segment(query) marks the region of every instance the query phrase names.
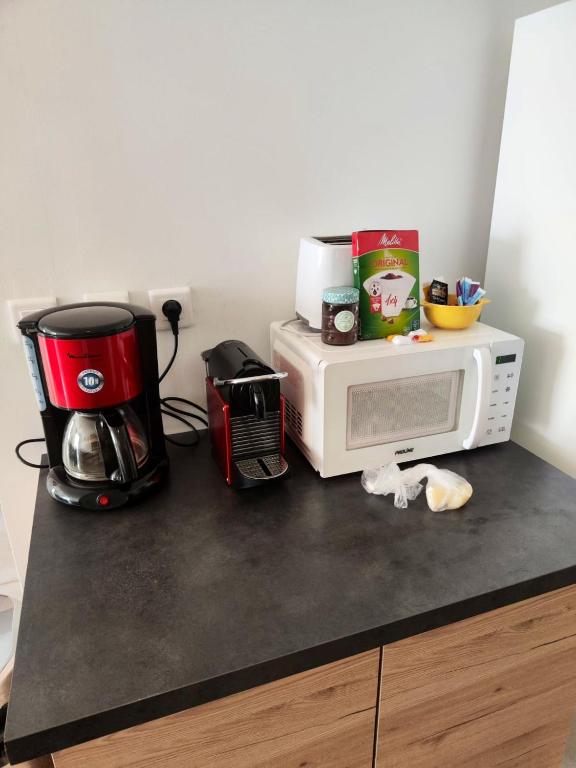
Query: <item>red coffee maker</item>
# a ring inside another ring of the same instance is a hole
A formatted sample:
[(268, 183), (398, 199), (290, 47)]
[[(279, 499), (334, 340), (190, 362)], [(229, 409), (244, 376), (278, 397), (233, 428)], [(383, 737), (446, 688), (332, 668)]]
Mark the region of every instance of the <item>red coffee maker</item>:
[(245, 488), (266, 483), (287, 476), (288, 465), (284, 457), (285, 443), (284, 423), (285, 419), (285, 402), (280, 390), (280, 379), (288, 375), (284, 372), (277, 372), (265, 364), (249, 346), (239, 340), (227, 340), (202, 353), (206, 366), (206, 385), (208, 417), (213, 454), (225, 477), (228, 484), (236, 488)]
[(68, 505), (100, 510), (119, 507), (159, 486), (165, 477), (168, 467), (160, 408), (155, 325), (155, 316), (150, 310), (127, 304), (105, 303), (88, 303), (56, 307), (26, 316), (19, 324), (23, 336), (28, 363), (42, 419), (50, 468), (47, 480), (48, 491), (57, 500)]

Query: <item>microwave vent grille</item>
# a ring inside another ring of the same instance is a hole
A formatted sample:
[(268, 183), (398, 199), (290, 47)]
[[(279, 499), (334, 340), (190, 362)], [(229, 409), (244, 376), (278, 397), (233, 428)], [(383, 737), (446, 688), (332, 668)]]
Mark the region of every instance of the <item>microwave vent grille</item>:
[(406, 440), (455, 430), (458, 424), (463, 372), (458, 370), (350, 386), (348, 390), (347, 431), (347, 450)]
[(287, 425), (293, 433), (301, 437), (303, 433), (303, 421), (301, 412), (285, 397), (285, 416)]

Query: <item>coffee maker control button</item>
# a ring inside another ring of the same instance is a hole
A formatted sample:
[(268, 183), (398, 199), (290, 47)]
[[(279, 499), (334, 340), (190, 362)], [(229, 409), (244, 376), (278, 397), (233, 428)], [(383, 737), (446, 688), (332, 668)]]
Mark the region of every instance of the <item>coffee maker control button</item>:
[(96, 500), (99, 506), (103, 506), (104, 507), (109, 506), (110, 502), (110, 497), (106, 495), (102, 494), (98, 496)]

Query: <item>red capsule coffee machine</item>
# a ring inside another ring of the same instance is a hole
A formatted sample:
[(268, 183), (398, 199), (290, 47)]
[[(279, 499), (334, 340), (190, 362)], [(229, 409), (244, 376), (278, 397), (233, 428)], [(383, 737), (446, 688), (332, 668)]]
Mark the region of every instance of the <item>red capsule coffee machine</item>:
[(201, 354), (206, 366), (206, 384), (208, 415), (213, 454), (225, 477), (228, 484), (236, 488), (244, 488), (265, 483), (284, 477), (289, 469), (284, 456), (285, 445), (284, 422), (284, 398), (280, 391), (280, 379), (288, 375), (284, 372), (277, 372), (265, 364), (249, 346), (239, 340), (227, 340)]
[(168, 464), (161, 417), (154, 313), (146, 309), (127, 304), (89, 303), (62, 306), (28, 315), (19, 324), (44, 428), (49, 464), (47, 489), (55, 499), (66, 504), (91, 509), (108, 509), (121, 506), (158, 486), (165, 477)]

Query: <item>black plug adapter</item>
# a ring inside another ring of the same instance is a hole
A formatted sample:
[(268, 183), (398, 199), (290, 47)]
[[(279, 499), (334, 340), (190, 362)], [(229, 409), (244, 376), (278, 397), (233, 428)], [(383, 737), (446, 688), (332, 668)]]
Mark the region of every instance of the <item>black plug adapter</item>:
[(162, 304), (162, 312), (169, 322), (174, 336), (178, 336), (179, 330), (179, 322), (182, 311), (182, 305), (177, 300), (169, 299)]

